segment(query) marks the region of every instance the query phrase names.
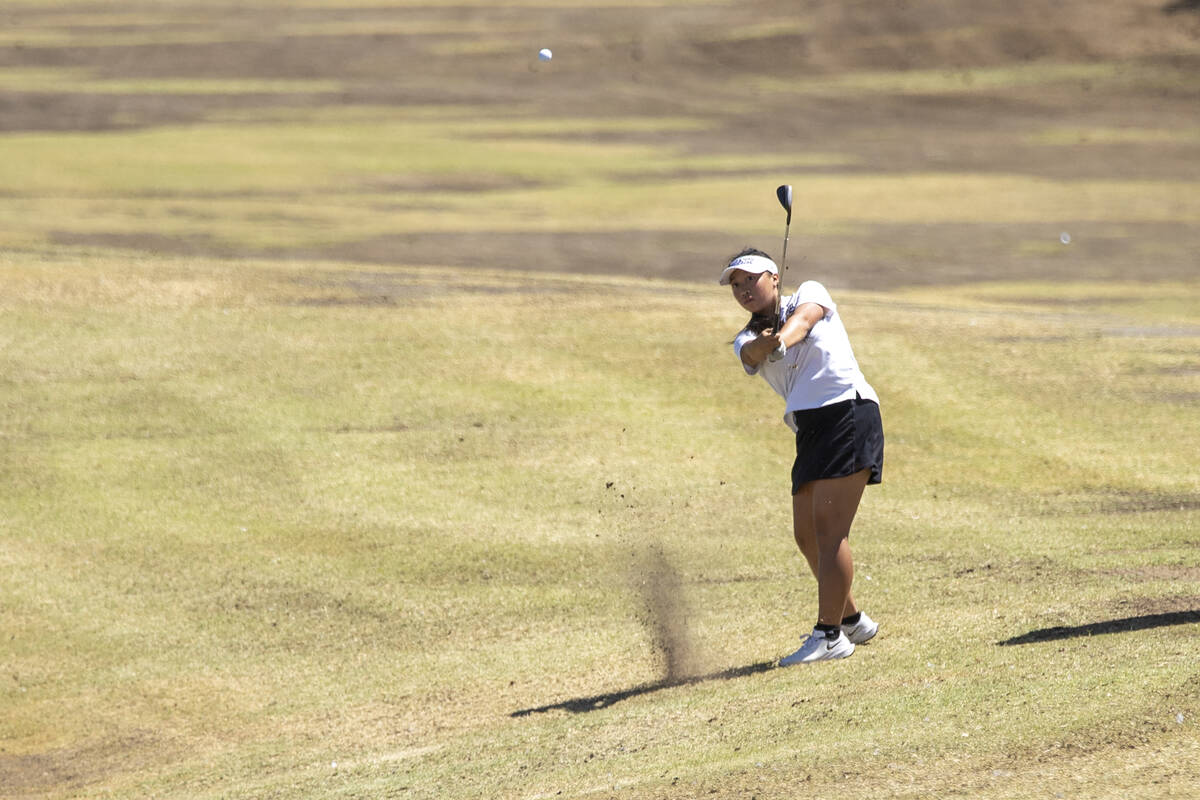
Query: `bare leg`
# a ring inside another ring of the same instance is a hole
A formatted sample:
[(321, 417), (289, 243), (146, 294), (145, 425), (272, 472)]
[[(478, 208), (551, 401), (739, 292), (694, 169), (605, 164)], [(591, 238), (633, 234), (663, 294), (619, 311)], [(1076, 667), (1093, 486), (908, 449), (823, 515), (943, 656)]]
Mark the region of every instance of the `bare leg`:
[(855, 614), (858, 609), (851, 593), (853, 574), (853, 561), (847, 538), (869, 475), (869, 469), (841, 478), (819, 480), (803, 485), (793, 499), (794, 537), (818, 582), (819, 609), (818, 622), (836, 626), (845, 617)]

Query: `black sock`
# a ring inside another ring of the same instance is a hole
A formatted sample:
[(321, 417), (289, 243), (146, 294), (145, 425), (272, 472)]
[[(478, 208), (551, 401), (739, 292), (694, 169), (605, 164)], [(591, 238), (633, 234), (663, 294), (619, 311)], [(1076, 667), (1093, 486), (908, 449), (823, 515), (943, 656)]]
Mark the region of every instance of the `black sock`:
[(849, 616), (843, 618), (841, 624), (853, 626), (859, 622), (861, 617), (861, 610)]
[(822, 632), (826, 638), (836, 638), (840, 633), (840, 627), (835, 625), (830, 625), (818, 623), (815, 627), (815, 629)]

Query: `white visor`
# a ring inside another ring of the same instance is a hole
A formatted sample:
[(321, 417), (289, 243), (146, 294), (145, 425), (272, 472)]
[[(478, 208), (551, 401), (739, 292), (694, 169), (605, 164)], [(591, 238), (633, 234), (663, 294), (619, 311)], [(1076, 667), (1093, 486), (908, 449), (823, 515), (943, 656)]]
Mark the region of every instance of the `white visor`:
[(722, 273), (719, 281), (720, 285), (729, 285), (731, 273), (737, 270), (742, 270), (749, 273), (756, 274), (767, 272), (778, 275), (778, 269), (775, 263), (768, 258), (756, 255), (746, 255), (733, 259)]

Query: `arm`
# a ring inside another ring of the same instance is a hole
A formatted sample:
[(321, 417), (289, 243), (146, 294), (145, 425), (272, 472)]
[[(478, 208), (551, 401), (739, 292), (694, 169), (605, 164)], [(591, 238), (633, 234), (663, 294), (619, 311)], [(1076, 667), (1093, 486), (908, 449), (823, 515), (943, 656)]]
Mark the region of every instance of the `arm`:
[(819, 304), (809, 302), (802, 305), (787, 319), (778, 335), (772, 330), (765, 331), (758, 338), (741, 348), (741, 359), (748, 367), (757, 368), (782, 343), (789, 347), (795, 346), (804, 340), (813, 326), (825, 316), (827, 310)]
[(801, 305), (788, 319), (783, 325), (780, 339), (789, 348), (802, 342), (815, 324), (825, 317), (827, 309), (817, 303), (808, 302)]

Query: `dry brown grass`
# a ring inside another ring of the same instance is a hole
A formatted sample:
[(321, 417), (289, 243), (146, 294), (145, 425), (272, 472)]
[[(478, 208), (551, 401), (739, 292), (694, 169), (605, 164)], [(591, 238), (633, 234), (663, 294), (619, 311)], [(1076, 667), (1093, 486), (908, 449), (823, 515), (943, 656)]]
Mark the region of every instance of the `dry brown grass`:
[[(17, 797), (598, 797), (759, 796), (1176, 797), (1198, 782), (1195, 592), (1196, 190), (1200, 175), (1197, 15), (1158, 2), (749, 2), (466, 2), (445, 6), (408, 0), (134, 4), (13, 0), (0, 13), (0, 144), (5, 145), (0, 266), (0, 539), (0, 794)], [(807, 621), (811, 591), (788, 543), (783, 504), (767, 503), (748, 525), (745, 504), (787, 458), (775, 407), (730, 373), (725, 341), (738, 320), (709, 286), (719, 259), (748, 243), (774, 245), (782, 231), (771, 188), (792, 181), (804, 208), (792, 228), (791, 273), (833, 286), (887, 409), (890, 474), (859, 519), (860, 584), (887, 632), (848, 664), (806, 673), (769, 667)], [(649, 546), (656, 568), (636, 568)]]

